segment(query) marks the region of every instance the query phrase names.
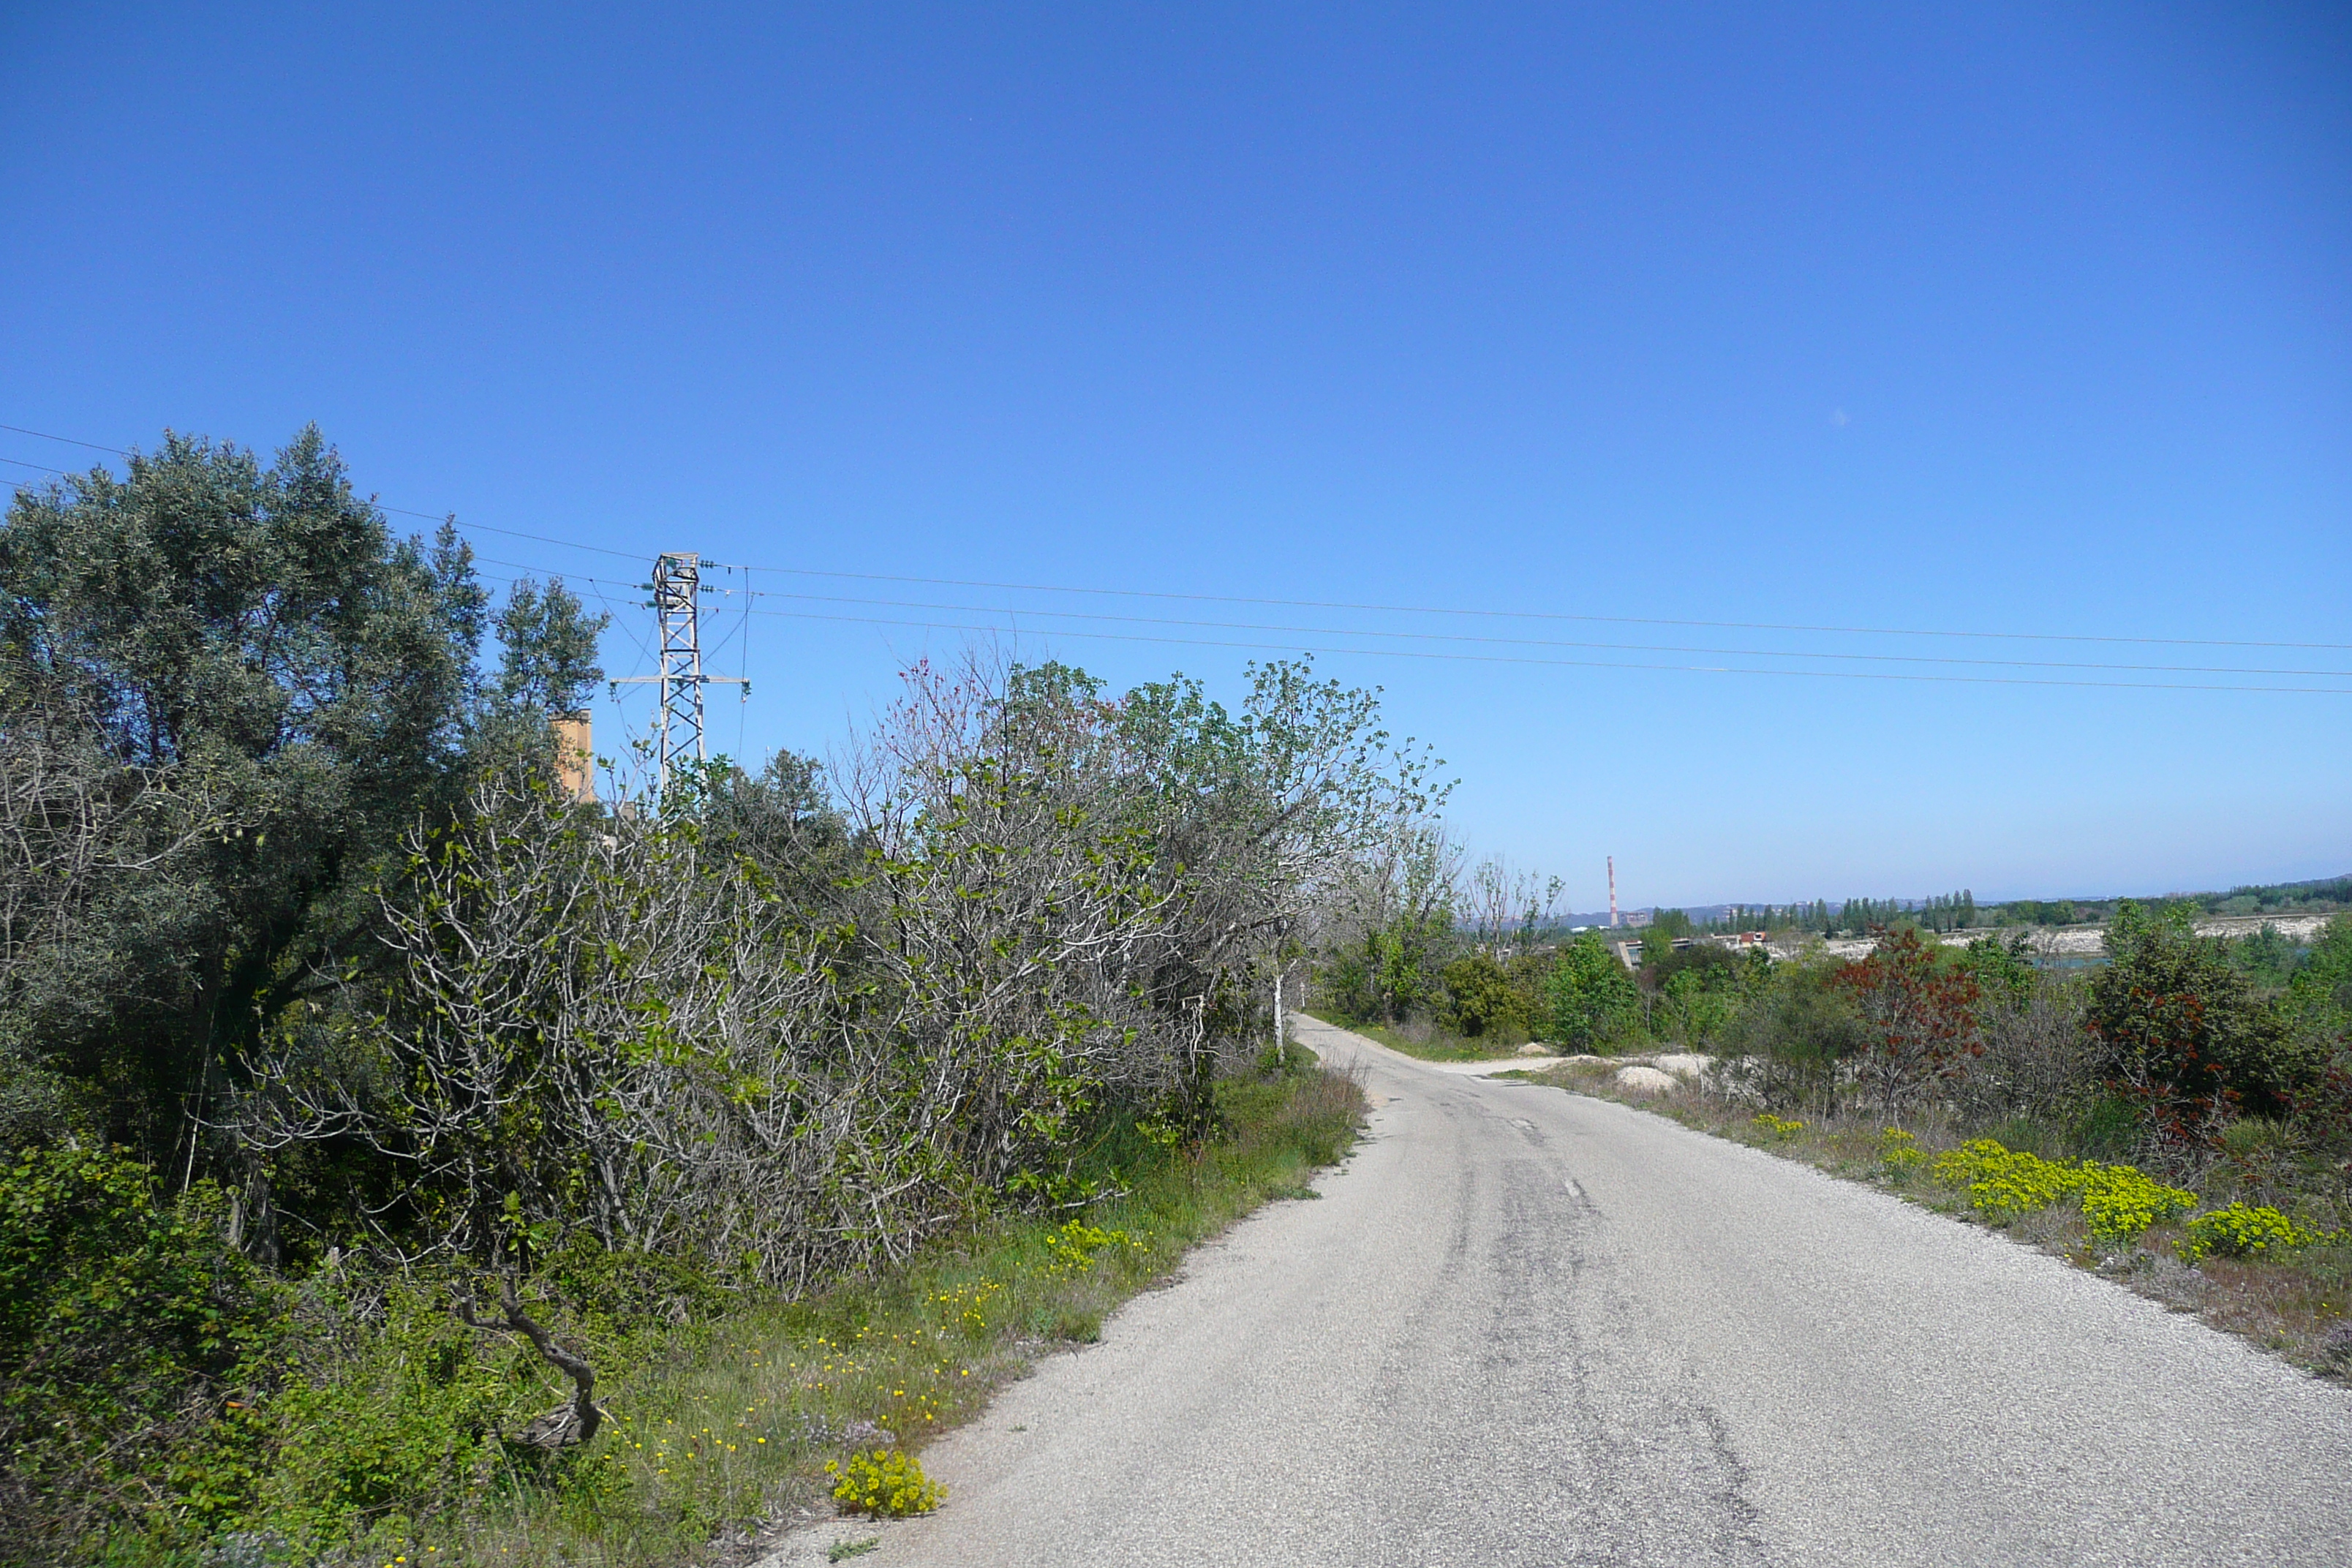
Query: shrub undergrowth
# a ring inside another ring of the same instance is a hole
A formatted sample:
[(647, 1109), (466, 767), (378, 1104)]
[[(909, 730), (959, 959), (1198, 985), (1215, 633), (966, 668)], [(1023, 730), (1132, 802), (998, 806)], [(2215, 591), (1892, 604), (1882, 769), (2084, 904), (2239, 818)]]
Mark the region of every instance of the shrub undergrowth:
[[(975, 1413), (992, 1389), (1056, 1342), (1092, 1339), (1112, 1306), (1169, 1271), (1187, 1247), (1270, 1197), (1296, 1195), (1351, 1142), (1361, 1094), (1297, 1049), (1216, 1086), (1216, 1131), (1188, 1146), (1131, 1121), (1112, 1126), (1073, 1175), (1105, 1194), (1080, 1213), (1000, 1214), (922, 1249), (902, 1266), (793, 1301), (721, 1290), (662, 1259), (578, 1248), (544, 1261), (522, 1290), (533, 1313), (595, 1364), (604, 1428), (586, 1446), (546, 1455), (504, 1438), (570, 1390), (519, 1338), (467, 1326), (452, 1306), (479, 1281), (423, 1269), (382, 1274), (338, 1258), (299, 1282), (259, 1289), (197, 1195), (179, 1205), (161, 1204), (143, 1168), (107, 1156), (32, 1160), (7, 1183), (11, 1245), (0, 1253), (0, 1318), (10, 1419), (15, 1420), (6, 1559), (179, 1568), (232, 1557), (256, 1562), (655, 1565), (691, 1558), (716, 1542), (743, 1541), (835, 1489), (822, 1467), (866, 1454), (886, 1505), (921, 1498), (921, 1477), (873, 1454), (906, 1454)], [(136, 1313), (163, 1314), (186, 1342), (169, 1374), (143, 1363), (124, 1379), (76, 1381), (59, 1357), (79, 1342), (58, 1316), (86, 1320), (97, 1339), (145, 1332)], [(23, 1423), (36, 1417), (89, 1434), (72, 1446), (30, 1442)], [(119, 1445), (109, 1469), (95, 1458), (127, 1424), (152, 1436), (147, 1447)]]

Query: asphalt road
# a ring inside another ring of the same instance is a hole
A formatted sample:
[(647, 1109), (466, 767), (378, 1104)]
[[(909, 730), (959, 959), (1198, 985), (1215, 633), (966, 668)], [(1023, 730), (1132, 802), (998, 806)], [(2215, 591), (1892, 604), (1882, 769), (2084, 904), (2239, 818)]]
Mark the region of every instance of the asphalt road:
[(937, 1515), (879, 1528), (843, 1521), (797, 1537), (780, 1562), (820, 1561), (832, 1541), (882, 1536), (863, 1563), (1018, 1567), (1234, 1564), (2352, 1563), (2352, 1398), (2106, 1281), (1990, 1234), (1618, 1105), (1423, 1065), (1302, 1016), (1297, 1037), (1333, 1062), (1361, 1062), (1375, 1105), (1365, 1141), (1313, 1200), (1275, 1204), (1194, 1257), (1180, 1284), (1137, 1299), (1108, 1322), (1100, 1344), (1055, 1358), (923, 1458), (952, 1496)]

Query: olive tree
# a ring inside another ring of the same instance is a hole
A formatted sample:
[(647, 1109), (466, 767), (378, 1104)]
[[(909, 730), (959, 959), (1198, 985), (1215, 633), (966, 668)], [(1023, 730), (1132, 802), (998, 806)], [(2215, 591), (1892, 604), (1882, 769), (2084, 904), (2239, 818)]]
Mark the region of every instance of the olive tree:
[[(354, 877), (424, 811), (449, 804), (461, 775), (484, 602), (465, 548), (446, 527), (431, 545), (394, 538), (316, 429), (305, 429), (268, 465), (246, 449), (170, 435), (153, 454), (132, 454), (121, 478), (100, 468), (16, 495), (0, 529), (0, 726), (10, 737), (17, 802), (77, 771), (93, 785), (81, 797), (106, 816), (103, 854), (81, 864), (76, 895), (49, 906), (48, 955), (0, 1000), (47, 1068), (106, 1088), (106, 1132), (174, 1170), (235, 1149), (199, 1150), (195, 1133), (232, 1086), (220, 1074), (271, 1020), (333, 971), (365, 920)], [(37, 850), (43, 875), (73, 863)]]

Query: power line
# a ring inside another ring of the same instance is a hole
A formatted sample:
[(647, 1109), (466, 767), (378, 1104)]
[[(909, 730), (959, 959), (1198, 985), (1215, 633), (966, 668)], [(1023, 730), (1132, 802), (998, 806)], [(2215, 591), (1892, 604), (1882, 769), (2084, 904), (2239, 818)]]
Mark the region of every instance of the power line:
[[(1580, 668), (1896, 681), (2144, 690), (2187, 690), (2352, 696), (2352, 688), (2315, 688), (2198, 683), (2080, 680), (2012, 677), (1920, 674), (1909, 672), (1781, 669), (1606, 660), (1582, 660), (1413, 649), (1311, 647), (1091, 631), (1061, 628), (1051, 634), (1096, 639), (1288, 653), (1349, 655)], [(829, 615), (814, 612), (763, 611), (793, 618), (915, 628), (1007, 634), (1006, 626)]]
[[(1297, 600), (930, 577), (732, 563), (732, 570), (840, 580), (1216, 604), (1502, 619), (1531, 619), (1607, 625), (1675, 626), (1703, 629), (1782, 631), (1822, 635), (1891, 636), (1990, 640), (2075, 642), (2116, 645), (2221, 647), (2306, 651), (2352, 651), (2352, 644), (2242, 639), (2225, 639), (1877, 627), (1652, 617), (1584, 616), (1567, 613)], [(457, 526), (634, 560), (641, 558), (620, 551), (459, 521)], [(1824, 654), (1819, 657), (1903, 657)], [(762, 590), (762, 595), (785, 596), (773, 590)], [(1063, 614), (1032, 609), (1031, 614)], [(1412, 633), (1360, 634), (1405, 636)], [(823, 595), (788, 595), (814, 599)]]
[[(2072, 669), (2132, 672), (2306, 676), (2352, 679), (2352, 670), (2237, 667), (2202, 667), (2085, 661), (2006, 659), (1942, 656), (1634, 644), (1598, 641), (1498, 637), (1475, 634), (1264, 624), (1109, 615), (1092, 612), (1005, 608), (997, 606), (790, 594), (763, 589), (753, 596), (817, 603), (1013, 616), (1022, 614), (1127, 624), (1332, 637), (1352, 637), (1474, 643), (1486, 645), (1640, 652), (1956, 665), (2011, 668)], [(761, 614), (788, 614), (782, 611), (761, 610)]]
[(122, 457), (130, 456), (123, 449), (9, 425), (0, 425), (0, 430), (84, 447)]
[[(2001, 659), (1944, 655), (1911, 655), (1642, 644), (1599, 641), (1497, 637), (1478, 634), (1431, 632), (1120, 616), (1100, 613), (786, 593), (781, 591), (717, 588), (711, 592), (799, 602), (1017, 616), (1021, 614), (1131, 625), (1304, 635), (1474, 643), (1482, 645), (1616, 651), (1933, 664), (1988, 668), (2156, 673), (2298, 676), (2352, 679), (2352, 670), (2258, 667), (2205, 667), (2095, 661)], [(642, 587), (584, 575), (568, 577), (548, 567), (478, 555), (478, 561), (583, 584)], [(757, 614), (787, 616), (792, 612), (762, 608)]]
[[(1817, 670), (1657, 663), (1645, 661), (1553, 658), (1424, 649), (1275, 644), (1096, 631), (1066, 626), (1025, 635), (1055, 635), (1105, 640), (1272, 652), (1409, 658), (1412, 658), (1630, 670), (2084, 689), (2352, 695), (2352, 689), (2178, 682), (2085, 680), (2015, 677), (1943, 675), (1892, 671)], [(1961, 658), (1950, 656), (1910, 656), (1775, 650), (1694, 648), (1673, 646), (1576, 642), (1451, 634), (1310, 627), (1113, 616), (1089, 612), (1030, 609), (1027, 613), (1055, 617), (1203, 629), (1254, 630), (1318, 637), (1412, 638), (1509, 646), (1554, 647), (1633, 652), (1681, 652), (1734, 657), (1920, 662), (1991, 667), (2174, 673), (2240, 673), (2341, 677), (2348, 672)], [(764, 597), (894, 608), (936, 608), (957, 612), (1018, 616), (1013, 609), (793, 594), (750, 589), (716, 591), (744, 594), (747, 612), (800, 620), (1023, 636), (1018, 626), (836, 615), (778, 609), (753, 609), (748, 601)], [(643, 584), (562, 573), (496, 558), (476, 556), (485, 563), (591, 584), (599, 602), (618, 620), (627, 621), (602, 587), (643, 588)], [(2047, 640), (2158, 643), (2169, 645), (2329, 649), (2345, 645), (2235, 642), (2221, 643), (2194, 639), (2053, 638)], [(981, 586), (991, 584), (880, 574), (793, 572), (793, 575)], [(1313, 602), (1139, 593), (1129, 595), (1203, 602), (1308, 605)], [(461, 524), (510, 536), (625, 556), (623, 552), (479, 525)], [(1541, 616), (1574, 620), (1606, 619), (1640, 624), (1735, 626), (1740, 623), (1636, 621), (1633, 618)], [(65, 472), (11, 458), (0, 459), (52, 473)], [(649, 658), (650, 647), (632, 626), (630, 633)], [(1913, 634), (2003, 637), (2011, 634)], [(1109, 593), (1124, 591), (1062, 589), (1055, 591)]]
[(483, 531), (575, 550), (603, 554), (631, 561), (643, 561), (647, 558), (642, 552), (624, 551), (458, 520), (454, 514), (432, 514), (379, 504), (378, 510), (435, 521), (450, 521), (462, 530)]
[(1363, 612), (1566, 621), (1581, 623), (1849, 635), (2287, 649), (2311, 651), (2352, 651), (2350, 644), (1906, 628), (1578, 615), (1561, 612), (1409, 605), (1333, 601), (1314, 601), (939, 578), (760, 565), (756, 570), (782, 574), (938, 586), (970, 587), (1013, 591), (1115, 596), (1290, 608), (1350, 610)]
[[(1465, 633), (1442, 633), (1118, 616), (1095, 612), (1048, 610), (783, 593), (773, 590), (716, 590), (745, 595), (748, 613), (794, 618), (858, 620), (857, 616), (833, 617), (750, 606), (749, 599), (766, 598), (878, 608), (935, 610), (1016, 617), (1022, 614), (1128, 625), (1274, 633), (1304, 636), (1469, 643), (1490, 646), (1754, 658), (1943, 665), (1996, 668), (2099, 671), (2119, 673), (2293, 676), (2352, 679), (2352, 670), (2257, 667), (2204, 667), (2087, 661), (2000, 659), (1951, 656), (1882, 654), (1509, 637)], [(556, 576), (546, 568), (478, 555), (479, 562)], [(1021, 632), (1017, 625), (958, 628)], [(2168, 689), (2153, 682), (2116, 682), (2110, 685)], [(936, 623), (888, 620), (875, 623), (929, 626)], [(608, 580), (582, 576), (568, 580), (613, 585)], [(2267, 687), (2216, 689), (2318, 689)], [(1074, 628), (1051, 628), (1070, 635), (1086, 635)]]
[[(1776, 631), (1805, 634), (2273, 649), (2305, 651), (2352, 651), (2352, 644), (1872, 626), (1583, 615), (1564, 612), (1300, 600), (864, 573), (709, 562), (709, 568), (840, 580), (1199, 603), (1388, 614), (1572, 622), (1580, 624), (1671, 626), (1702, 629)], [(374, 503), (382, 510), (434, 521), (457, 521), (458, 527), (634, 561), (643, 555), (563, 539), (456, 520), (454, 514), (434, 514)], [(128, 457), (123, 449), (15, 426), (0, 425), (2, 430)]]

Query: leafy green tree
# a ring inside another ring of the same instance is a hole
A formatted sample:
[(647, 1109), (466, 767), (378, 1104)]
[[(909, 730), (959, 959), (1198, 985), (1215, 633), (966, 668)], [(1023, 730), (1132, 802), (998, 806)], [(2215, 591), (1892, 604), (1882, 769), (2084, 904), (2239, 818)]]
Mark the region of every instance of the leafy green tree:
[(1975, 977), (1985, 1000), (2011, 1007), (2023, 1006), (2034, 991), (2037, 972), (2031, 959), (2032, 947), (2021, 933), (2005, 942), (1990, 934), (1972, 939), (1961, 952), (1960, 961)]
[(1651, 921), (1643, 931), (1645, 963), (1653, 957), (1652, 941), (1669, 950), (1675, 939), (1693, 936), (1695, 928), (1689, 915), (1684, 910), (1677, 909), (1661, 909), (1654, 911)]
[(2287, 1007), (2305, 1025), (2341, 1038), (2352, 1030), (2352, 913), (2338, 914), (2323, 927), (2306, 959), (2289, 981)]
[(1453, 946), (1450, 929), (1431, 919), (1401, 914), (1366, 937), (1367, 978), (1377, 1016), (1391, 1021), (1402, 1019), (1439, 1001), (1444, 994), (1443, 961)]
[[(431, 546), (395, 539), (315, 428), (305, 429), (266, 468), (249, 450), (173, 436), (118, 479), (101, 469), (16, 497), (0, 536), (0, 729), (38, 713), (84, 715), (92, 753), (141, 791), (111, 869), (38, 963), (17, 969), (0, 1000), (16, 1038), (35, 1042), (48, 1066), (107, 1088), (109, 1133), (171, 1169), (188, 1168), (199, 1127), (223, 1115), (227, 1069), (277, 1016), (348, 959), (367, 959), (359, 876), (421, 812), (447, 809), (465, 770), (476, 654), (485, 613), (467, 550), (446, 525)], [(141, 839), (170, 866), (135, 853)]]
[(780, 750), (756, 777), (734, 766), (713, 763), (705, 774), (701, 809), (705, 830), (728, 847), (751, 858), (787, 898), (802, 908), (830, 907), (837, 902), (837, 880), (849, 873), (851, 861), (847, 826), (826, 791), (822, 766), (813, 758)]
[(2266, 923), (2258, 930), (2229, 943), (2231, 961), (2260, 988), (2269, 993), (2285, 990), (2294, 972), (2306, 959), (2305, 952), (2273, 925)]
[(1443, 997), (1441, 971), (1460, 942), (1455, 909), (1457, 858), (1441, 825), (1412, 812), (1393, 815), (1382, 840), (1358, 857), (1326, 889), (1348, 934), (1340, 935), (1318, 981), (1350, 1019), (1391, 1022), (1428, 1010)]
[(502, 658), (495, 689), (500, 699), (510, 705), (551, 715), (572, 712), (583, 708), (604, 673), (597, 658), (598, 638), (610, 623), (609, 614), (590, 615), (560, 577), (551, 578), (543, 590), (529, 576), (517, 580), (495, 618)]
[(1544, 986), (1544, 1000), (1549, 1010), (1548, 1037), (1580, 1051), (1590, 1051), (1639, 1018), (1642, 1002), (1634, 977), (1594, 932), (1587, 931), (1560, 946)]
[(1759, 948), (1741, 953), (1715, 942), (1697, 942), (1684, 950), (1666, 949), (1645, 958), (1637, 981), (1647, 1001), (1648, 1026), (1653, 1033), (1696, 1048), (1711, 1041), (1727, 1030), (1748, 993), (1754, 989), (1769, 965), (1769, 958)]
[(1836, 982), (1839, 966), (1823, 957), (1770, 965), (1728, 1031), (1725, 1055), (1737, 1060), (1738, 1073), (1776, 1110), (1808, 1108), (1827, 1115), (1836, 1114), (1852, 1075), (1846, 1064), (1861, 1059), (1871, 1047), (1872, 1036), (1848, 992)]

